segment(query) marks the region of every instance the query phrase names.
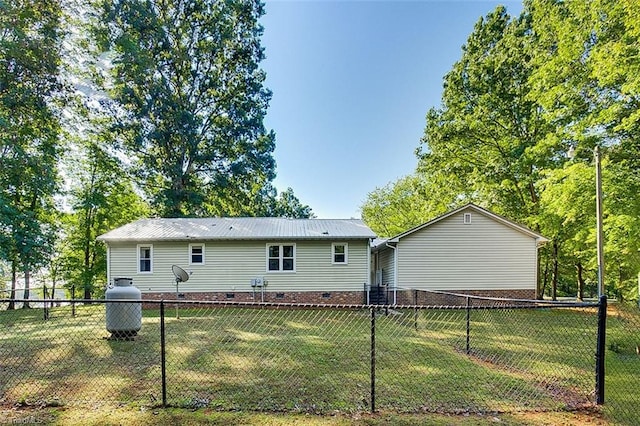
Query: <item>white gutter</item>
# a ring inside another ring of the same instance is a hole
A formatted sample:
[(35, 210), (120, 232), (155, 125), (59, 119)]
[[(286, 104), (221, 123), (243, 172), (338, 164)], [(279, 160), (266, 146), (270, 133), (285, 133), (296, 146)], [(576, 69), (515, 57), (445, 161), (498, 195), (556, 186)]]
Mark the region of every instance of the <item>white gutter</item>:
[(394, 277), (393, 298), (393, 304), (395, 305), (397, 301), (397, 297), (398, 277), (398, 253), (397, 248), (398, 247), (389, 245), (389, 243), (385, 243), (386, 246), (394, 250)]

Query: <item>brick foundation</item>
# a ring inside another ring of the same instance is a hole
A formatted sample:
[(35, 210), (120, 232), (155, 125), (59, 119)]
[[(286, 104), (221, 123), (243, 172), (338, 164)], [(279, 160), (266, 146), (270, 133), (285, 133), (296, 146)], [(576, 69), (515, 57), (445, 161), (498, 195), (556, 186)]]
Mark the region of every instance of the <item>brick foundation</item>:
[[(213, 301), (242, 302), (259, 302), (280, 303), (303, 304), (365, 304), (366, 296), (363, 291), (334, 291), (318, 292), (314, 291), (306, 292), (264, 292), (264, 296), (260, 291), (252, 292), (246, 292), (230, 291), (228, 292), (198, 292), (180, 293), (182, 300)], [(148, 300), (176, 300), (176, 292), (162, 293), (155, 293), (150, 292), (141, 294), (143, 301)]]
[[(366, 303), (366, 293), (362, 291), (335, 291), (319, 292), (315, 291), (303, 292), (265, 292), (263, 297), (260, 292), (246, 292), (230, 291), (228, 292), (190, 292), (180, 293), (182, 300), (205, 301), (252, 302), (286, 303), (295, 304), (340, 304), (357, 305)], [(396, 295), (396, 305), (431, 305), (454, 306), (466, 304), (466, 298), (452, 295), (410, 290), (397, 290)], [(531, 300), (535, 298), (535, 290), (453, 290), (448, 292), (459, 294), (483, 297), (523, 299)], [(156, 292), (148, 292), (142, 294), (143, 301), (176, 300), (175, 292), (160, 293)], [(474, 299), (471, 303), (477, 306), (496, 303)], [(389, 291), (389, 304), (393, 304), (393, 293)]]

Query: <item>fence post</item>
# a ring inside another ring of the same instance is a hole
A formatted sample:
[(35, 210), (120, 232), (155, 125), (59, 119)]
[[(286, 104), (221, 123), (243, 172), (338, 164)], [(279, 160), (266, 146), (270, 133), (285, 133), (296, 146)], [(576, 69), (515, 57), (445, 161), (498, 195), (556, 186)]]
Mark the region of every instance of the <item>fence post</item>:
[(418, 296), (417, 289), (414, 289), (413, 292), (414, 298), (413, 296), (414, 312), (414, 327), (416, 331), (418, 328), (418, 310), (416, 306), (417, 306), (418, 302), (417, 300)]
[(466, 299), (466, 355), (470, 354), (470, 322), (471, 302), (471, 298), (467, 296)]
[(371, 325), (370, 329), (371, 333), (370, 362), (371, 369), (370, 370), (370, 385), (371, 407), (371, 413), (375, 413), (375, 364), (376, 360), (375, 347), (375, 308), (371, 307), (370, 309), (371, 319)]
[(605, 295), (602, 295), (599, 300), (598, 319), (597, 341), (596, 358), (596, 387), (595, 391), (596, 395), (596, 404), (600, 405), (604, 404), (605, 388), (605, 362), (606, 340), (606, 327), (607, 305), (607, 299)]
[(160, 329), (161, 337), (160, 335), (161, 343), (161, 369), (162, 391), (162, 406), (165, 407), (167, 406), (166, 395), (166, 370), (165, 329), (165, 308), (164, 299), (160, 303)]

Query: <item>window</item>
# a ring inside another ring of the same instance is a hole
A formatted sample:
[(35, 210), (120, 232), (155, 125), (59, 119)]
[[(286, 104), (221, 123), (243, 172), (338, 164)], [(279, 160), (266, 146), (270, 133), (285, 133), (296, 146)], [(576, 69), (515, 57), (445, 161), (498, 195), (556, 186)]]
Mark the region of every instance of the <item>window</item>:
[(152, 273), (152, 259), (153, 249), (152, 245), (137, 245), (138, 261), (138, 273)]
[(272, 272), (280, 271), (283, 272), (295, 272), (295, 245), (293, 244), (288, 245), (284, 244), (269, 244), (267, 247), (267, 271)]
[(466, 224), (471, 224), (471, 213), (464, 213), (463, 219), (463, 223)]
[(332, 264), (348, 264), (348, 245), (345, 243), (332, 243)]
[(205, 264), (205, 248), (204, 244), (189, 244), (189, 264), (193, 265), (196, 264)]

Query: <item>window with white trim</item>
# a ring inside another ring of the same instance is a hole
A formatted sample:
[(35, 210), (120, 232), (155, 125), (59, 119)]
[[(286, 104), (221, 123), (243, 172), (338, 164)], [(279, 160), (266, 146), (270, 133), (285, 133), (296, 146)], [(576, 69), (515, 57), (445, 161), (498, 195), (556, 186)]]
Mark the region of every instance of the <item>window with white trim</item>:
[(295, 256), (296, 252), (295, 248), (295, 244), (267, 244), (267, 272), (295, 272)]
[(200, 265), (205, 263), (205, 246), (202, 242), (197, 244), (189, 244), (189, 264), (194, 265)]
[(138, 269), (138, 273), (152, 273), (153, 261), (153, 245), (137, 245)]
[(332, 243), (332, 264), (348, 264), (348, 243)]

